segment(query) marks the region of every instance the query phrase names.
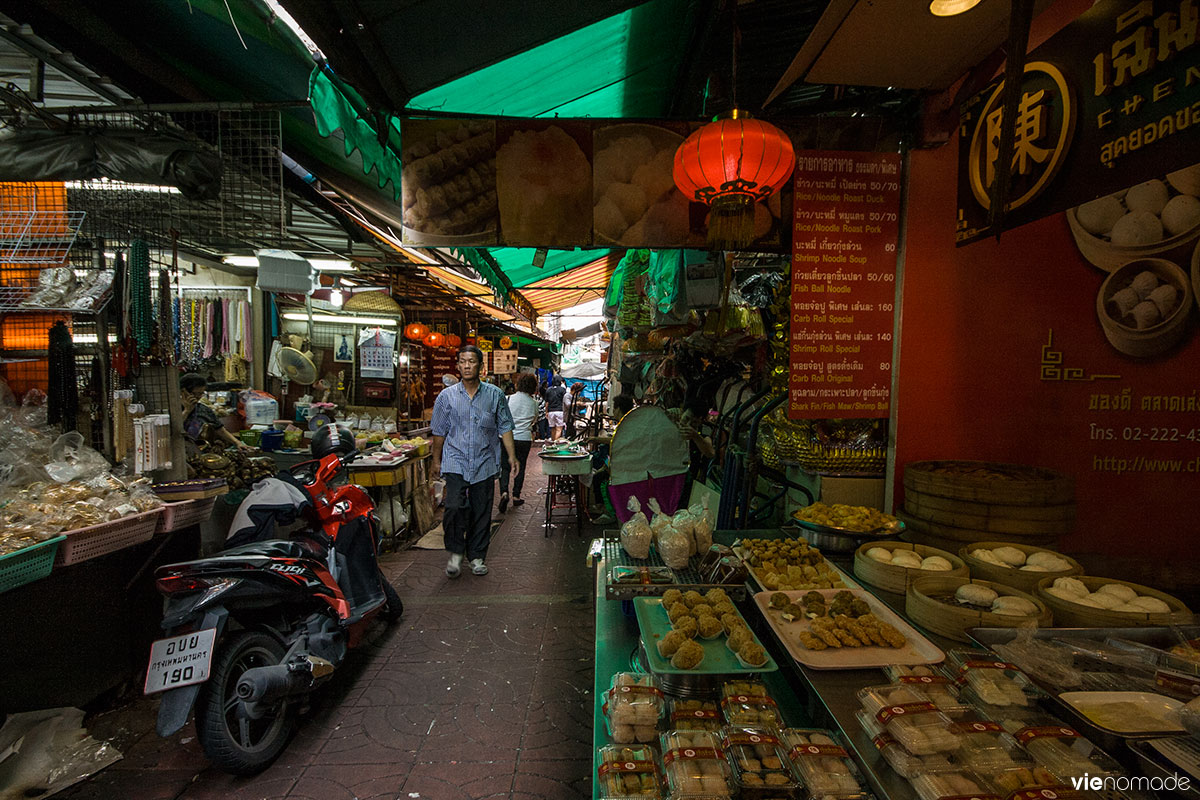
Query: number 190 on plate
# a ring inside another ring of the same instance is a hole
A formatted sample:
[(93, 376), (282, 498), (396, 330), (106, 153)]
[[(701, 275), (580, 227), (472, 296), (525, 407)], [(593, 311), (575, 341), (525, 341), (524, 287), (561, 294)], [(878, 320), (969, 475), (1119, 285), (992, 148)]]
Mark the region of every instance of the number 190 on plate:
[(151, 694), (178, 687), (204, 682), (209, 675), (216, 629), (211, 628), (158, 640), (152, 646), (143, 694)]

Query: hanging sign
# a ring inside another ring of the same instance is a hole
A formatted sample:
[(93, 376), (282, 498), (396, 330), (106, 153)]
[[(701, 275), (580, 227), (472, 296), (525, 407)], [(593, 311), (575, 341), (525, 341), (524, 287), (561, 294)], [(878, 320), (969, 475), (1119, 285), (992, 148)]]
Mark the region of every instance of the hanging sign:
[(892, 153), (805, 151), (798, 154), (795, 191), (789, 355), (790, 366), (788, 418), (883, 418), (889, 416), (900, 184), (900, 155)]
[(517, 372), (518, 350), (495, 350), (491, 352), (492, 365), (491, 374), (503, 375)]
[(394, 378), (395, 370), (395, 332), (385, 331), (379, 328), (374, 329), (364, 328), (359, 333), (360, 375), (364, 378)]
[[(1002, 229), (1010, 229), (1151, 179), (1163, 180), (1170, 173), (1195, 164), (1200, 146), (1200, 83), (1197, 5), (1194, 0), (1102, 0), (1028, 55), (1017, 105), (1007, 204)], [(959, 245), (1000, 232), (989, 225), (990, 192), (996, 177), (1005, 87), (1001, 80), (964, 104), (959, 131), (958, 209), (956, 239)], [(1108, 229), (1095, 235), (1108, 237)]]

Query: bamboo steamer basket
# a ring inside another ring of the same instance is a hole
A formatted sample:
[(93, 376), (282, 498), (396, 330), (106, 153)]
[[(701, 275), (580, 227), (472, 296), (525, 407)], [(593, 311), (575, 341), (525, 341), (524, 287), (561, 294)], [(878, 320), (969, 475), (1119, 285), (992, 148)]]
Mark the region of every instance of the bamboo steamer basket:
[(904, 508), (911, 515), (934, 524), (1006, 535), (1014, 537), (1060, 535), (1070, 532), (1074, 525), (1075, 507), (1073, 503), (1025, 506), (968, 501), (928, 494), (915, 489), (905, 489)]
[(1064, 627), (1126, 627), (1163, 626), (1177, 624), (1191, 624), (1195, 617), (1180, 600), (1161, 591), (1138, 584), (1106, 577), (1076, 576), (1093, 593), (1105, 584), (1119, 584), (1127, 586), (1139, 594), (1157, 598), (1165, 602), (1173, 610), (1167, 613), (1133, 612), (1117, 611), (1086, 606), (1064, 600), (1046, 591), (1053, 584), (1054, 578), (1050, 577), (1043, 578), (1036, 587), (1035, 595), (1051, 609), (1058, 624)]
[[(895, 515), (905, 523), (907, 533), (919, 538), (923, 543), (928, 542), (934, 545), (942, 544), (943, 549), (957, 550), (964, 543), (999, 540), (1007, 535), (989, 531), (966, 528), (936, 523), (914, 516), (905, 508), (896, 510)], [(1057, 541), (1059, 535), (1051, 533), (1037, 535), (1026, 535), (1018, 536), (1007, 534), (1013, 540), (1018, 540), (1024, 543), (1042, 546), (1053, 546)]]
[[(939, 575), (919, 578), (910, 584), (906, 593), (905, 615), (927, 631), (961, 642), (970, 642), (968, 630), (978, 627), (994, 627), (1015, 628), (1034, 620), (1039, 628), (1053, 625), (1053, 614), (1047, 604), (1037, 597), (1009, 586), (984, 580)], [(985, 586), (1003, 596), (1021, 597), (1034, 603), (1041, 612), (1035, 617), (1006, 615), (940, 601), (937, 597), (952, 596), (959, 587), (968, 583)]]
[(932, 460), (905, 464), (903, 481), (906, 491), (915, 490), (924, 494), (966, 501), (996, 505), (1038, 506), (1074, 503), (1074, 482), (1070, 477), (1054, 470), (1032, 466), (982, 461), (956, 460)]
[[(1102, 329), (1109, 342), (1116, 350), (1127, 355), (1144, 358), (1161, 354), (1177, 343), (1185, 333), (1193, 302), (1192, 285), (1183, 269), (1173, 262), (1160, 258), (1142, 258), (1127, 262), (1113, 271), (1102, 283), (1096, 299), (1096, 312)], [(1109, 301), (1115, 293), (1129, 286), (1136, 275), (1146, 270), (1156, 275), (1160, 283), (1174, 286), (1177, 293), (1176, 305), (1166, 318), (1147, 328), (1139, 329), (1117, 317)]]
[[(1049, 549), (1019, 543), (994, 541), (975, 543), (963, 546), (959, 551), (960, 556), (969, 569), (972, 577), (992, 581), (1033, 594), (1041, 580), (1046, 577), (1055, 578), (1082, 575), (1084, 571), (1081, 565), (1073, 559)], [(1047, 552), (1063, 559), (1071, 565), (1067, 570), (1054, 572), (1024, 571), (1015, 567), (1001, 567), (973, 557), (969, 553), (981, 548), (990, 550), (1001, 546), (1012, 547), (1022, 551), (1028, 556), (1038, 552)]]
[(1066, 213), (1068, 225), (1081, 255), (1088, 261), (1106, 272), (1112, 272), (1131, 260), (1150, 257), (1167, 258), (1185, 258), (1192, 244), (1200, 234), (1200, 223), (1175, 235), (1168, 235), (1158, 242), (1141, 245), (1125, 245), (1113, 244), (1107, 239), (1090, 233), (1079, 223), (1076, 208), (1070, 208)]
[[(950, 576), (969, 577), (969, 569), (962, 559), (951, 552), (923, 545), (897, 541), (889, 542), (866, 542), (855, 551), (853, 571), (857, 579), (881, 589), (897, 593), (904, 593), (913, 580), (926, 576)], [(915, 551), (923, 559), (930, 556), (939, 556), (946, 559), (953, 568), (948, 571), (936, 571), (902, 567), (879, 562), (866, 555), (867, 551), (875, 547), (881, 547), (890, 551), (901, 550)]]

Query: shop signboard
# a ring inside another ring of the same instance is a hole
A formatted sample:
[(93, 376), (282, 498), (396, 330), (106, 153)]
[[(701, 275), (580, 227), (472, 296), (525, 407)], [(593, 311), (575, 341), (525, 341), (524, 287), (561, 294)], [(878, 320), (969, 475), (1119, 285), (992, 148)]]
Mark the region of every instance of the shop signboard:
[(431, 407), (438, 394), (446, 387), (446, 377), (449, 376), (457, 380), (458, 376), (456, 361), (458, 356), (453, 348), (426, 348), (425, 361), (427, 368), (427, 406)]
[(498, 375), (505, 375), (517, 372), (517, 364), (518, 352), (515, 350), (493, 350), (490, 354), (492, 362), (491, 367), (491, 373)]
[(794, 185), (795, 192), (789, 356), (789, 418), (883, 418), (889, 415), (901, 166), (899, 154), (838, 151), (806, 151), (799, 153)]
[[(959, 131), (959, 166), (956, 241), (960, 245), (1063, 211), (1194, 164), (1200, 151), (1200, 7), (1195, 0), (1102, 0), (1027, 56), (1014, 130), (1008, 201), (1000, 230), (989, 224), (990, 192), (996, 177), (1004, 99), (1004, 80), (998, 81), (963, 105)], [(1099, 225), (1092, 233), (1108, 242), (1111, 223)], [(1113, 230), (1113, 242), (1123, 235)]]

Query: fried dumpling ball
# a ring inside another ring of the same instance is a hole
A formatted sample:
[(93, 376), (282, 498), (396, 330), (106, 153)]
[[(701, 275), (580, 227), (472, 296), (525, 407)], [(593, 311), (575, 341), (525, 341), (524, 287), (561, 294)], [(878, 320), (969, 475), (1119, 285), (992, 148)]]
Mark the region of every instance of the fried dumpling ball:
[(702, 616), (713, 616), (713, 607), (706, 603), (700, 603), (692, 607), (691, 612), (692, 615), (698, 618)]
[(734, 613), (728, 613), (721, 616), (721, 621), (726, 633), (729, 634), (733, 631), (740, 628), (746, 628), (747, 626), (744, 620), (738, 615)]
[(690, 590), (683, 594), (683, 602), (690, 608), (704, 602), (704, 597), (698, 591)]
[(738, 652), (745, 643), (753, 641), (752, 635), (748, 629), (744, 628), (739, 628), (730, 633), (727, 640), (727, 645), (733, 652)]
[(679, 648), (671, 659), (672, 666), (677, 669), (693, 669), (699, 665), (704, 657), (704, 651), (703, 647), (694, 641), (689, 640), (681, 644)]
[(710, 639), (720, 635), (723, 631), (723, 625), (718, 619), (710, 615), (705, 615), (698, 618), (698, 631), (701, 638)]
[(729, 602), (729, 598), (724, 589), (718, 588), (714, 588), (705, 593), (704, 597), (708, 603), (715, 606), (724, 602)]
[(775, 609), (782, 609), (791, 603), (789, 596), (784, 592), (781, 591), (773, 593), (770, 597), (770, 606)]
[(677, 602), (668, 608), (667, 614), (669, 620), (673, 623), (682, 616), (690, 616), (690, 607), (682, 602)]
[(689, 615), (682, 617), (673, 624), (673, 630), (680, 633), (689, 639), (693, 639), (698, 633), (699, 628), (697, 619)]
[(669, 658), (675, 654), (679, 647), (687, 638), (680, 632), (673, 630), (666, 633), (657, 643), (657, 647), (661, 656), (665, 658)]
[(742, 645), (737, 652), (738, 657), (744, 662), (753, 666), (761, 666), (767, 663), (767, 654), (762, 646), (752, 641), (749, 641)]
[(664, 608), (671, 608), (675, 603), (682, 602), (683, 598), (682, 592), (678, 589), (673, 588), (665, 591), (662, 597), (662, 604)]
[(736, 614), (736, 608), (730, 601), (723, 601), (712, 606), (713, 610), (713, 615), (720, 619), (726, 614)]

